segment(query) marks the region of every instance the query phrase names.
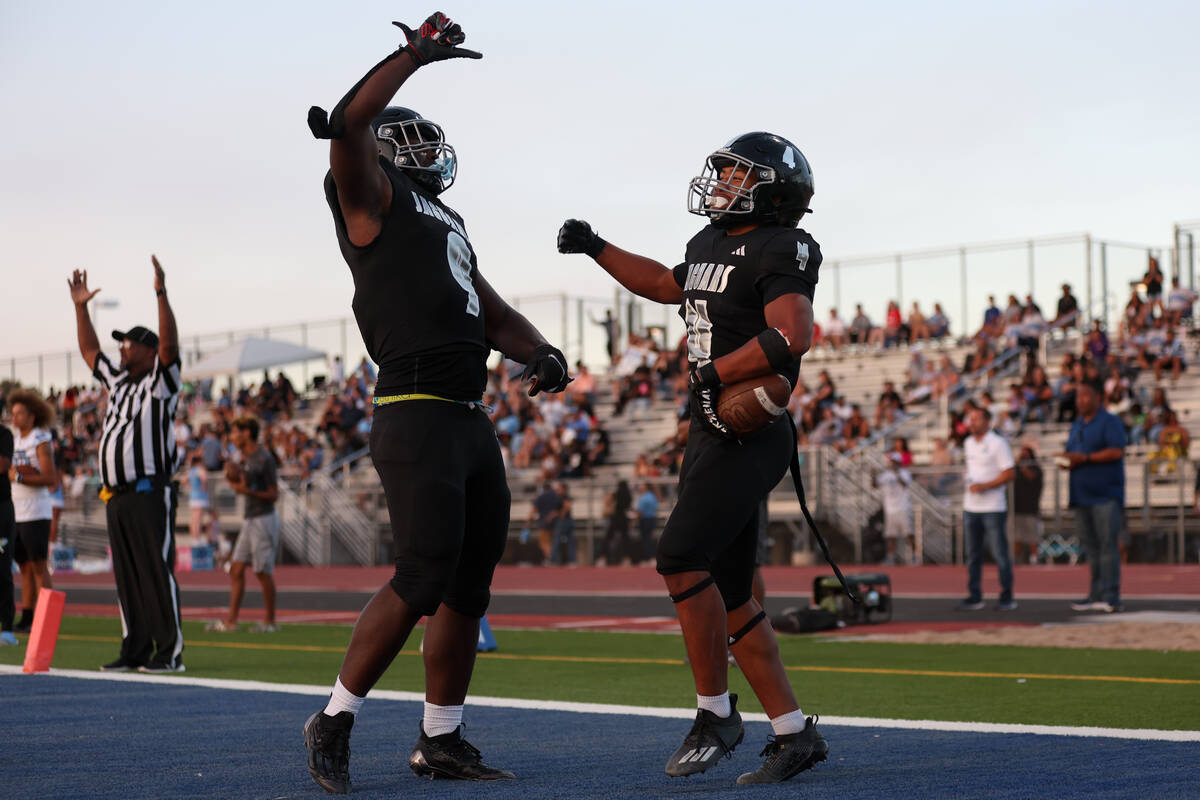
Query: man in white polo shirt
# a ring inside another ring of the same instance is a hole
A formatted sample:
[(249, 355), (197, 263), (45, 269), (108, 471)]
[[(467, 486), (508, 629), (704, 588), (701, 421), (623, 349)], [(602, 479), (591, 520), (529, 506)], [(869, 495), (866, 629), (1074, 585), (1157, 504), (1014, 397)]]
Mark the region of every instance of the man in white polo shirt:
[(977, 408), (970, 411), (967, 420), (970, 435), (964, 442), (966, 466), (966, 489), (963, 500), (963, 522), (968, 574), (968, 597), (958, 604), (960, 610), (972, 611), (984, 608), (981, 584), (984, 537), (998, 566), (1001, 594), (995, 609), (1002, 611), (1016, 610), (1017, 604), (1013, 598), (1013, 577), (1011, 557), (1006, 533), (1007, 500), (1006, 485), (1015, 478), (1015, 463), (1008, 443), (991, 429), (991, 414), (985, 409)]

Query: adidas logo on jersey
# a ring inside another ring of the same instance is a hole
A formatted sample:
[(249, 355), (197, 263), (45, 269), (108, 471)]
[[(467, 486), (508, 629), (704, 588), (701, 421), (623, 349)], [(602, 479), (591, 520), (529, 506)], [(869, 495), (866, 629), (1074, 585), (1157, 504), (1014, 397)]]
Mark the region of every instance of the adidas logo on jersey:
[(731, 255), (738, 256), (746, 256), (745, 249), (745, 245), (743, 244), (731, 253)]

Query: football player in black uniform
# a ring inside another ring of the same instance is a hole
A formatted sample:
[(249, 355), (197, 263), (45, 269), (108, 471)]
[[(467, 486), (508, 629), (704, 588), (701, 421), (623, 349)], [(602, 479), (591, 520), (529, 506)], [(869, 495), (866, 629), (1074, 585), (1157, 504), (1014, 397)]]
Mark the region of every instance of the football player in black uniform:
[(397, 22), (407, 39), (402, 47), (372, 69), (327, 116), (317, 107), (308, 113), (314, 135), (332, 140), (325, 188), (340, 248), (354, 279), (353, 309), (369, 355), (380, 367), (370, 439), (371, 454), (387, 498), (396, 551), (395, 577), (375, 594), (358, 619), (328, 705), (303, 726), (310, 774), (327, 792), (349, 792), (349, 733), (366, 694), (384, 673), (421, 617), (428, 616), (423, 645), (426, 686), (425, 710), (409, 765), (418, 774), (477, 780), (512, 779), (512, 773), (488, 766), (461, 734), (462, 707), (474, 664), (480, 622), (490, 600), (490, 583), (507, 538), (510, 498), (497, 438), (481, 400), (486, 383), (486, 360), (492, 348), (527, 364), (523, 377), (533, 380), (529, 393), (562, 391), (569, 381), (565, 359), (527, 320), (505, 303), (481, 276), (462, 218), (439, 198), (456, 176), (455, 154), (437, 125), (406, 108), (385, 107), (402, 84), (421, 66), (445, 59), (482, 56), (460, 46), (466, 38), (458, 25), (436, 12), (415, 31)]
[(770, 718), (775, 734), (762, 754), (767, 757), (759, 770), (740, 776), (737, 783), (781, 782), (825, 759), (828, 748), (813, 719), (804, 717), (788, 680), (773, 632), (752, 592), (757, 538), (757, 511), (760, 500), (780, 481), (796, 450), (793, 428), (782, 417), (738, 442), (715, 411), (719, 386), (777, 372), (796, 385), (801, 357), (810, 347), (813, 325), (812, 300), (822, 255), (815, 240), (797, 226), (813, 194), (812, 174), (804, 155), (786, 139), (759, 131), (737, 137), (708, 157), (703, 173), (689, 184), (689, 211), (709, 218), (709, 224), (687, 243), (685, 261), (673, 269), (605, 242), (585, 221), (568, 220), (559, 231), (558, 248), (562, 253), (586, 253), (630, 291), (661, 303), (681, 303), (691, 367), (691, 425), (680, 477), (678, 502), (662, 532), (656, 565), (676, 606), (698, 694), (698, 717), (681, 746), (668, 760), (665, 772), (674, 777), (705, 771), (742, 741), (744, 730), (734, 697), (727, 692), (727, 645)]

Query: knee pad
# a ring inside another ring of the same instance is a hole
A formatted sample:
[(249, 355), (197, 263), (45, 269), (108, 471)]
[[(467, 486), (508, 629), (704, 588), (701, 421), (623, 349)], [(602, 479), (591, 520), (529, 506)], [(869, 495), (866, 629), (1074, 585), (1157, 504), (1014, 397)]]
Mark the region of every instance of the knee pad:
[(449, 570), (439, 569), (435, 563), (418, 564), (414, 563), (396, 564), (396, 570), (389, 583), (392, 589), (398, 596), (419, 613), (426, 616), (434, 614), (441, 603), (449, 580)]

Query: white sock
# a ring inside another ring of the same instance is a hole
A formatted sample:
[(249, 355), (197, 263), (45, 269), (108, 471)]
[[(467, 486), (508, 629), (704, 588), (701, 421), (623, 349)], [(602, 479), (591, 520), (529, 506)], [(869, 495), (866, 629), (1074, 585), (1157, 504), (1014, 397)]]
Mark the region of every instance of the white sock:
[(796, 710), (771, 719), (770, 720), (775, 736), (792, 734), (800, 732), (806, 727), (806, 717), (801, 709)]
[(339, 676), (332, 690), (331, 696), (324, 713), (329, 716), (333, 716), (343, 711), (348, 711), (357, 715), (366, 698), (356, 696), (343, 686)]
[(426, 736), (433, 737), (453, 732), (458, 728), (462, 721), (464, 705), (441, 706), (425, 702), (422, 728)]
[(721, 718), (729, 717), (731, 713), (731, 708), (728, 690), (720, 695), (712, 696), (706, 696), (697, 694), (697, 704), (699, 709), (707, 710)]

